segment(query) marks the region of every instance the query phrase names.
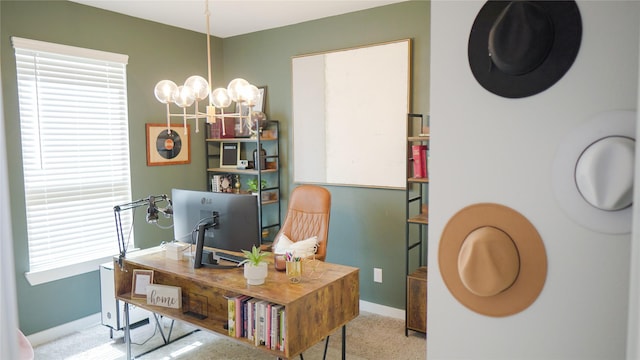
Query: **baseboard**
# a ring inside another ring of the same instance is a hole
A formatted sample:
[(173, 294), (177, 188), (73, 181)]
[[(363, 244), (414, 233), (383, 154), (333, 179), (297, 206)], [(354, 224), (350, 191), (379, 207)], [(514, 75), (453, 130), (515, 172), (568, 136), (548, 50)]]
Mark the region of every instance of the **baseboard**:
[(405, 310), (395, 308), (383, 305), (373, 303), (361, 300), (360, 299), (359, 305), (360, 303), (360, 310), (376, 314), (378, 315), (390, 317), (405, 320)]
[(68, 335), (72, 333), (76, 332), (101, 323), (101, 313), (97, 313), (92, 315), (70, 322), (36, 333), (32, 334), (27, 337), (33, 347), (39, 346), (40, 345)]

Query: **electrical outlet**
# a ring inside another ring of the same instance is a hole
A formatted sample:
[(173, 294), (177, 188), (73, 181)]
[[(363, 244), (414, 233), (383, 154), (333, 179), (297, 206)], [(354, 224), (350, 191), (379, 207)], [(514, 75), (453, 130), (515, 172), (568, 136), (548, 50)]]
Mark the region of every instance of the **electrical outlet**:
[(382, 283), (382, 269), (380, 268), (374, 268), (374, 282), (381, 283)]

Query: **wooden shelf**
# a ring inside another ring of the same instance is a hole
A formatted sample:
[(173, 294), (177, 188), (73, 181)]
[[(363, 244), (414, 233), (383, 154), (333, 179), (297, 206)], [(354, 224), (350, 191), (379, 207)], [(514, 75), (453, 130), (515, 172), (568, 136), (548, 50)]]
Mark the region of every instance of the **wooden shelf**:
[(430, 135), (425, 135), (421, 136), (410, 136), (406, 139), (411, 142), (425, 141), (429, 141), (430, 139)]
[[(253, 143), (257, 142), (257, 138), (206, 138), (205, 141), (210, 142), (242, 142)], [(263, 137), (259, 139), (261, 142), (268, 141), (275, 141), (279, 139), (275, 137), (271, 137), (267, 138)]]
[(419, 178), (411, 177), (406, 180), (410, 183), (429, 183), (429, 178)]
[[(235, 174), (256, 175), (258, 174), (258, 170), (252, 169), (239, 169), (231, 167), (232, 168), (207, 168), (207, 172), (224, 173)], [(279, 171), (276, 169), (266, 169), (261, 171), (263, 174), (270, 173), (275, 173)]]
[(428, 225), (429, 222), (428, 217), (428, 213), (422, 213), (418, 215), (410, 218), (407, 220), (409, 223), (413, 223), (420, 224)]

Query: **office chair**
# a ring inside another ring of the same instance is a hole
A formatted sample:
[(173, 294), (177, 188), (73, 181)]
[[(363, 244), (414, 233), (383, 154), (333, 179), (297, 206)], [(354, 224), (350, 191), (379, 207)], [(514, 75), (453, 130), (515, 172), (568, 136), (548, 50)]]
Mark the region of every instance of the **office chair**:
[(324, 261), (326, 257), (331, 203), (331, 195), (329, 191), (322, 187), (314, 185), (300, 185), (293, 190), (290, 196), (286, 217), (281, 228), (275, 237), (272, 246), (273, 250), (275, 250), (282, 234), (286, 235), (292, 242), (296, 242), (317, 236), (318, 244), (315, 256), (317, 260)]
[[(326, 259), (331, 202), (331, 195), (329, 191), (322, 187), (314, 185), (300, 185), (291, 192), (286, 217), (280, 230), (276, 235), (272, 247), (275, 252), (275, 250), (281, 234), (285, 235), (293, 242), (304, 240), (317, 235), (318, 242), (315, 259), (322, 261)], [(328, 335), (325, 344), (323, 359), (325, 359), (328, 347), (329, 339)], [(279, 261), (276, 258), (276, 269)], [(304, 356), (300, 353), (300, 360)]]

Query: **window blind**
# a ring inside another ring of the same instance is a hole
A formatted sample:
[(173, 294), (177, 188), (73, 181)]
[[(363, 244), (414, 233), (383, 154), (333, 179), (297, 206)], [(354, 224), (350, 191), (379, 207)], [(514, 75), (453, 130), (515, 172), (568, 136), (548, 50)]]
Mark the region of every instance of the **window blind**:
[[(126, 77), (127, 56), (12, 37), (16, 58), (29, 255), (29, 272), (40, 272), (116, 255), (118, 251), (113, 206), (131, 201)], [(121, 217), (124, 230), (131, 227), (132, 216), (131, 212), (122, 212)]]

